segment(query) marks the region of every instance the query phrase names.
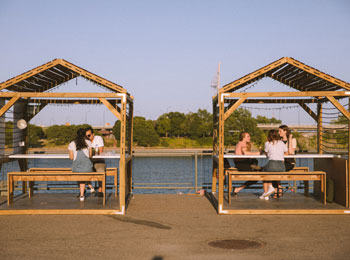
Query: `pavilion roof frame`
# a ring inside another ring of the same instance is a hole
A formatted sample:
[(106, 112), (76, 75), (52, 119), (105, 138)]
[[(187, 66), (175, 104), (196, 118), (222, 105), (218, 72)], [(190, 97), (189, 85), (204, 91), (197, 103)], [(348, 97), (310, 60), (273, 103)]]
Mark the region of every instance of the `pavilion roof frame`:
[[(284, 57), (225, 85), (218, 90), (218, 94), (213, 97), (213, 168), (212, 191), (216, 193), (216, 172), (218, 172), (219, 180), (218, 213), (226, 215), (228, 211), (223, 209), (224, 191), (224, 154), (225, 150), (224, 143), (224, 132), (225, 122), (229, 117), (241, 104), (248, 103), (257, 103), (255, 104), (272, 103), (280, 104), (289, 103), (297, 103), (317, 122), (318, 138), (318, 152), (322, 154), (322, 105), (326, 102), (330, 102), (347, 118), (350, 126), (350, 112), (338, 100), (346, 97), (350, 102), (350, 84), (320, 71), (290, 57)], [(243, 92), (237, 93), (238, 90), (255, 82), (265, 77), (269, 77), (298, 91), (292, 92)], [(346, 208), (350, 207), (350, 175), (348, 169), (346, 172)], [(308, 105), (313, 103), (317, 103), (317, 111), (313, 111)], [(347, 160), (346, 167), (350, 170), (350, 160)], [(350, 152), (350, 142), (348, 145), (348, 156)], [(274, 214), (281, 214), (277, 210)], [(347, 135), (350, 136), (350, 131)]]
[(35, 68), (10, 79), (0, 83), (0, 91), (4, 90), (20, 92), (44, 92), (73, 79), (80, 76), (114, 92), (121, 93), (127, 93), (127, 91), (121, 86), (86, 70), (71, 63), (63, 59), (55, 59), (51, 61)]
[[(2, 106), (0, 109), (1, 128), (5, 127), (3, 115), (13, 106), (21, 102), (24, 106), (15, 114), (21, 114), (22, 118), (28, 121), (41, 111), (48, 104), (103, 104), (121, 121), (120, 130), (120, 140), (119, 183), (120, 191), (119, 202), (120, 210), (115, 214), (124, 214), (131, 196), (132, 182), (131, 176), (132, 172), (131, 166), (132, 162), (133, 130), (133, 97), (121, 86), (62, 59), (55, 59), (31, 70), (21, 74), (6, 81), (0, 83), (0, 102)], [(79, 76), (107, 89), (111, 93), (71, 92), (47, 92), (58, 86)], [(22, 171), (28, 170), (26, 161), (22, 159), (18, 159), (19, 164)], [(21, 139), (26, 141), (27, 133), (27, 129), (21, 131)], [(27, 153), (27, 147), (25, 146), (20, 149), (22, 153)], [(0, 164), (7, 162), (9, 158), (2, 158)], [(34, 209), (32, 214), (37, 214)], [(78, 214), (83, 213), (77, 210)], [(4, 135), (5, 131), (0, 131)], [(34, 106), (39, 109), (33, 109)], [(1, 150), (0, 154), (3, 155)]]

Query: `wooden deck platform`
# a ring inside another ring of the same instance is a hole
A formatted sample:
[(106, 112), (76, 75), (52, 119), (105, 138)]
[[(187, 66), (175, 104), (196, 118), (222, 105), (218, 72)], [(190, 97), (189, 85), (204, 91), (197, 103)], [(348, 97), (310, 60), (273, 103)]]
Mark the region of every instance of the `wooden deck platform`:
[(5, 197), (0, 197), (0, 215), (25, 214), (116, 214), (120, 211), (119, 206), (119, 199), (115, 198), (113, 193), (107, 193), (105, 206), (102, 205), (102, 198), (96, 197), (90, 194), (86, 194), (85, 201), (80, 203), (77, 193), (36, 193), (30, 200), (28, 194), (23, 194), (15, 196), (12, 204), (7, 206), (7, 201)]
[[(280, 198), (274, 200), (271, 196), (269, 201), (261, 200), (258, 198), (261, 193), (247, 192), (240, 192), (240, 193), (232, 197), (231, 205), (227, 202), (227, 197), (224, 198), (224, 206), (221, 210), (220, 214), (288, 214), (348, 214), (350, 210), (343, 206), (334, 202), (332, 203), (323, 204), (319, 197), (306, 196), (302, 193), (287, 192)], [(218, 194), (214, 194), (213, 198), (218, 201)]]

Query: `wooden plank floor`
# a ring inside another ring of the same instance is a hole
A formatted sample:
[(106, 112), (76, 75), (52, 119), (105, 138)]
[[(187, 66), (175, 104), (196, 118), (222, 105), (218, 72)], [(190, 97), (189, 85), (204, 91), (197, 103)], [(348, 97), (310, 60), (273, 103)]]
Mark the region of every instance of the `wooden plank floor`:
[(7, 201), (5, 197), (1, 197), (0, 202), (0, 210), (26, 210), (30, 209), (34, 210), (41, 209), (39, 210), (54, 209), (64, 210), (67, 209), (81, 209), (85, 210), (87, 209), (92, 210), (107, 209), (119, 210), (119, 199), (115, 198), (113, 193), (107, 193), (105, 206), (102, 205), (102, 198), (95, 197), (91, 194), (87, 194), (84, 202), (80, 202), (79, 198), (77, 197), (78, 193), (35, 193), (33, 197), (30, 200), (27, 194), (15, 196), (12, 204), (7, 206)]
[(235, 210), (239, 209), (246, 210), (254, 209), (259, 210), (280, 210), (287, 209), (285, 210), (294, 209), (345, 209), (345, 207), (335, 203), (328, 203), (325, 205), (317, 198), (304, 196), (304, 193), (296, 193), (288, 192), (284, 194), (281, 198), (277, 199), (273, 199), (271, 195), (270, 200), (267, 201), (258, 199), (261, 194), (262, 193), (244, 192), (240, 192), (240, 193), (232, 197), (232, 201), (231, 205), (228, 204), (227, 197), (227, 193), (225, 193), (224, 204), (224, 210)]

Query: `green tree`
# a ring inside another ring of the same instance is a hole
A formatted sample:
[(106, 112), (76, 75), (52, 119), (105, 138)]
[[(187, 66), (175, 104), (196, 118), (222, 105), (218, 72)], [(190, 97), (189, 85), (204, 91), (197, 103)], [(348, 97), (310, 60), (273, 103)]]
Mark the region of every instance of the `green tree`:
[(192, 139), (196, 139), (202, 136), (203, 134), (202, 123), (201, 119), (198, 115), (197, 113), (190, 113), (186, 115), (185, 132), (184, 134), (188, 136)]
[(134, 117), (134, 123), (133, 140), (140, 146), (156, 146), (158, 145), (160, 140), (158, 135), (154, 128), (154, 124), (152, 120), (147, 120), (143, 117)]
[(46, 133), (47, 138), (49, 142), (56, 145), (60, 145), (67, 144), (75, 138), (77, 130), (80, 128), (85, 128), (91, 126), (87, 124), (84, 124), (80, 125), (72, 125), (68, 126), (64, 125), (54, 125), (47, 128)]
[(184, 136), (185, 132), (185, 120), (186, 118), (184, 114), (179, 112), (170, 112), (169, 114), (168, 112), (168, 117), (170, 120), (170, 135), (173, 136)]
[(213, 121), (212, 114), (207, 111), (208, 110), (202, 109), (198, 109), (197, 113), (199, 117), (201, 120), (201, 124), (202, 136), (205, 137), (212, 136), (213, 126)]
[(28, 131), (29, 147), (43, 147), (43, 144), (41, 140), (45, 138), (45, 134), (42, 128), (42, 127), (31, 124), (29, 124), (28, 127)]
[(163, 136), (168, 137), (168, 135), (170, 131), (171, 127), (171, 123), (170, 119), (169, 119), (167, 114), (163, 114), (157, 119), (156, 124), (156, 131), (158, 134), (160, 136), (165, 137)]
[[(155, 130), (153, 121), (151, 120), (147, 120), (143, 117), (134, 117), (133, 122), (133, 140), (135, 145), (148, 147), (151, 146), (156, 146), (158, 145), (160, 141), (159, 136)], [(119, 142), (120, 138), (120, 129), (121, 123), (118, 119), (118, 121), (116, 121), (113, 127), (112, 131), (115, 137)]]
[(282, 121), (277, 119), (273, 117), (272, 118), (268, 118), (265, 116), (257, 115), (256, 120), (257, 123), (260, 124), (282, 124)]
[(239, 132), (248, 132), (251, 136), (251, 141), (255, 143), (259, 146), (262, 146), (266, 140), (263, 131), (258, 128), (256, 120), (252, 116), (250, 111), (246, 109), (240, 108), (232, 113), (225, 123), (225, 127), (224, 131), (225, 135), (225, 145), (235, 145), (239, 140)]

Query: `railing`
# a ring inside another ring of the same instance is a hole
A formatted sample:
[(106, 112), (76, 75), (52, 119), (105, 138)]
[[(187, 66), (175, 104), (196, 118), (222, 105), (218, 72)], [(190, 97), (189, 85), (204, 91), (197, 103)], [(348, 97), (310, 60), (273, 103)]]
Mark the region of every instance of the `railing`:
[[(203, 183), (199, 186), (199, 172), (198, 161), (200, 157), (203, 161), (203, 156), (212, 156), (212, 150), (182, 150), (178, 151), (174, 150), (152, 151), (147, 151), (138, 151), (133, 154), (135, 158), (134, 163), (137, 163), (137, 158), (146, 157), (158, 158), (165, 157), (186, 157), (193, 158), (194, 162), (194, 181), (192, 182), (137, 182), (137, 178), (133, 178), (133, 189), (156, 190), (166, 189), (171, 190), (193, 190), (196, 192), (204, 187)], [(208, 183), (208, 186), (211, 186), (211, 183)], [(205, 174), (202, 171), (202, 176)], [(138, 173), (136, 171), (134, 175)], [(191, 167), (191, 172), (193, 169)], [(203, 171), (205, 169), (200, 169)], [(210, 171), (211, 173), (211, 166)]]

